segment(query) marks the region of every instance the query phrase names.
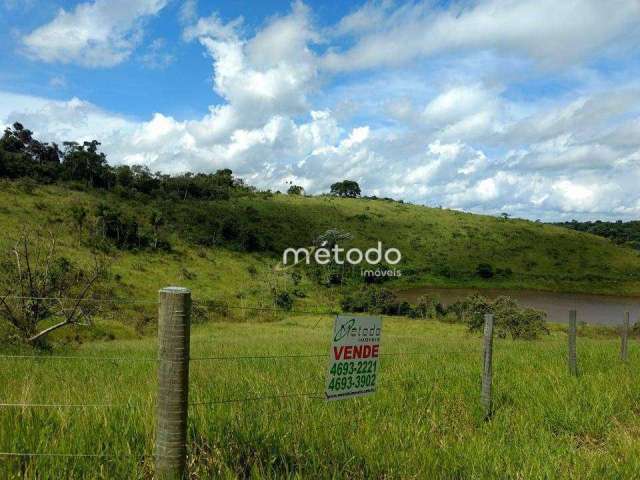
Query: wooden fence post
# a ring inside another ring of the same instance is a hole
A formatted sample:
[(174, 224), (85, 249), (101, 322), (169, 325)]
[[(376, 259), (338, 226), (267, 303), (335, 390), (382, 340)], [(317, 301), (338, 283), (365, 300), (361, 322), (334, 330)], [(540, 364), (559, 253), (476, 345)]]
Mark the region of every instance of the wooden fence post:
[(621, 337), (621, 344), (620, 359), (624, 362), (626, 362), (628, 357), (628, 338), (630, 326), (630, 312), (625, 312), (625, 316), (622, 328)]
[(493, 314), (484, 314), (484, 352), (483, 371), (482, 382), (481, 401), (484, 413), (485, 420), (487, 420), (491, 417), (492, 409), (492, 358), (493, 330), (494, 318)]
[(156, 457), (155, 468), (155, 478), (165, 480), (180, 480), (185, 477), (188, 403), (190, 336), (191, 293), (189, 289), (178, 287), (169, 287), (159, 290), (159, 320), (158, 329), (159, 351), (158, 377), (157, 422), (155, 453)]
[(568, 331), (568, 359), (569, 371), (571, 375), (576, 376), (578, 375), (577, 360), (576, 344), (577, 324), (577, 314), (576, 310), (570, 310), (569, 326)]

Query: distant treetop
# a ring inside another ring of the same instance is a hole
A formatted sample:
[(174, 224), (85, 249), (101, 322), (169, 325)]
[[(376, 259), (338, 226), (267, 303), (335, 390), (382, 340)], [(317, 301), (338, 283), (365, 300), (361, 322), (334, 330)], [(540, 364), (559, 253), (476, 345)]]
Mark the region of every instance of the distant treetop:
[(361, 196), (361, 190), (357, 182), (350, 180), (343, 180), (343, 181), (332, 184), (330, 188), (331, 188), (330, 193), (337, 196), (344, 197), (355, 198)]

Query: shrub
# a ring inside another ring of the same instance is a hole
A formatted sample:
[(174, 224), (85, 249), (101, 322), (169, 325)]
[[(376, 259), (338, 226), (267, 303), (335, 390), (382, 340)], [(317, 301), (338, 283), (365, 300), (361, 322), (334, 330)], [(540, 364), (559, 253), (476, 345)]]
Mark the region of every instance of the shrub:
[(448, 306), (446, 309), (445, 314), (449, 316), (453, 316), (457, 321), (461, 322), (465, 321), (465, 315), (467, 311), (466, 301), (456, 301)]
[(364, 291), (360, 291), (346, 296), (342, 299), (341, 303), (341, 307), (343, 311), (350, 312), (364, 312), (368, 311), (371, 305), (370, 302), (370, 298)]
[(95, 208), (96, 226), (96, 232), (98, 236), (113, 243), (117, 248), (122, 249), (144, 248), (151, 243), (149, 238), (141, 233), (139, 224), (136, 219), (117, 208), (105, 203), (101, 203)]
[(298, 272), (293, 271), (291, 274), (291, 278), (293, 282), (294, 285), (297, 286), (299, 285), (302, 279), (302, 275)]
[(365, 288), (343, 298), (341, 306), (344, 311), (353, 312), (364, 312), (379, 313), (389, 315), (410, 315), (413, 310), (411, 306), (408, 302), (400, 302), (392, 291), (384, 288)]
[(292, 294), (299, 298), (306, 298), (306, 294), (303, 290), (299, 289), (294, 289), (292, 292)]
[(485, 263), (482, 263), (477, 266), (477, 270), (476, 271), (478, 275), (482, 278), (489, 279), (487, 278), (492, 278), (494, 275), (493, 267), (489, 264)]
[(293, 306), (294, 300), (293, 296), (287, 291), (278, 291), (274, 290), (273, 292), (274, 298), (274, 302), (277, 307), (287, 311), (291, 310)]
[(292, 185), (288, 188), (287, 193), (289, 195), (301, 195), (304, 193), (304, 189), (302, 186), (296, 185)]
[[(229, 305), (226, 301), (218, 300), (205, 300), (207, 301), (197, 302), (201, 309), (200, 318), (202, 320), (209, 320), (212, 316), (225, 317), (230, 317)], [(206, 319), (202, 315), (202, 310), (206, 310)], [(193, 304), (195, 307), (196, 303)]]
[(195, 302), (192, 304), (191, 317), (191, 322), (194, 324), (198, 324), (205, 323), (209, 318), (209, 312), (205, 305)]
[(503, 296), (491, 301), (479, 295), (473, 295), (464, 301), (464, 309), (470, 332), (481, 332), (484, 325), (484, 315), (488, 313), (494, 314), (494, 328), (498, 337), (503, 338), (509, 335), (514, 339), (525, 339), (529, 340), (536, 339), (542, 333), (549, 333), (546, 323), (546, 312), (528, 308), (521, 308), (515, 300), (507, 296)]
[(33, 194), (38, 184), (34, 179), (28, 177), (24, 177), (19, 179), (16, 183), (17, 187), (23, 192), (29, 195)]
[(444, 313), (442, 306), (437, 299), (431, 297), (427, 295), (422, 295), (418, 300), (410, 315), (413, 318), (436, 318), (439, 314)]

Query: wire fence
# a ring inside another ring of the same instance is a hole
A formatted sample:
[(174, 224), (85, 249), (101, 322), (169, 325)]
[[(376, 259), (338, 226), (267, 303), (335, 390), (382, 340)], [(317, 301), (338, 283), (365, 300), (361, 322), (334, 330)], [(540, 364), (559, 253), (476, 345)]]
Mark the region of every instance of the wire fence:
[[(0, 360), (11, 361), (34, 361), (38, 362), (59, 361), (118, 362), (122, 363), (137, 362), (155, 364), (160, 360), (156, 357), (117, 356), (66, 355), (46, 354), (41, 355), (29, 354), (0, 354)], [(218, 310), (241, 310), (249, 312), (271, 312), (281, 314), (290, 314), (317, 315), (321, 317), (332, 317), (338, 314), (336, 310), (316, 308), (312, 309), (287, 309), (271, 306), (234, 305), (217, 299), (201, 300), (194, 300), (193, 305), (199, 307), (212, 307)], [(281, 394), (259, 394), (233, 398), (206, 399), (189, 402), (189, 408), (200, 408), (208, 406), (282, 400), (287, 399), (302, 399), (319, 400), (324, 399), (322, 391)], [(300, 359), (327, 359), (329, 354), (325, 353), (288, 353), (249, 355), (213, 355), (193, 356), (189, 357), (190, 362), (275, 360), (273, 361), (294, 361)], [(131, 407), (133, 403), (131, 401), (124, 403), (60, 403), (0, 402), (0, 409), (111, 409)], [(80, 302), (113, 305), (159, 305), (158, 301), (94, 298), (24, 297), (26, 296), (5, 296), (2, 300), (10, 300), (50, 302), (56, 302), (62, 305), (68, 302)], [(0, 452), (0, 457), (35, 457), (84, 458), (114, 458), (115, 455), (107, 453), (62, 453), (40, 452)], [(387, 357), (406, 355), (424, 355), (430, 352), (388, 352), (381, 355)], [(313, 325), (314, 330), (319, 322)]]
[[(111, 356), (41, 354), (0, 354), (0, 360), (11, 361), (35, 361), (39, 362), (54, 361), (120, 362), (124, 363), (135, 362), (154, 365), (160, 360), (157, 356)], [(187, 405), (192, 408), (200, 408), (210, 406), (272, 401), (292, 399), (325, 400), (324, 391), (304, 391), (279, 394), (252, 394), (244, 396), (213, 399), (199, 399), (191, 402)], [(287, 309), (271, 306), (234, 305), (228, 302), (217, 299), (193, 299), (193, 305), (201, 307), (212, 307), (213, 309), (240, 310), (251, 312), (272, 312), (289, 315), (295, 314), (316, 315), (321, 317), (310, 330), (315, 331), (322, 317), (333, 317), (340, 313), (331, 309)], [(234, 362), (266, 360), (273, 361), (293, 361), (301, 359), (321, 359), (328, 360), (329, 356), (328, 352), (218, 355), (191, 355), (188, 360), (195, 363), (210, 362)], [(108, 409), (129, 408), (137, 404), (132, 399), (123, 403), (58, 403), (0, 402), (0, 409)], [(67, 302), (92, 302), (97, 304), (126, 305), (159, 305), (158, 301), (131, 300), (127, 299), (36, 297), (13, 296), (3, 296), (3, 300), (51, 301), (63, 304)], [(469, 355), (478, 357), (482, 350), (479, 341), (477, 348), (451, 349), (441, 347), (425, 350), (380, 352), (380, 357), (386, 358), (417, 356)], [(99, 453), (10, 452), (0, 452), (0, 457), (23, 457), (98, 458), (121, 458), (123, 454)], [(406, 389), (406, 382), (387, 382), (379, 385), (385, 389)], [(409, 335), (384, 335), (384, 339), (416, 341), (416, 337)], [(320, 330), (316, 335), (325, 335)]]

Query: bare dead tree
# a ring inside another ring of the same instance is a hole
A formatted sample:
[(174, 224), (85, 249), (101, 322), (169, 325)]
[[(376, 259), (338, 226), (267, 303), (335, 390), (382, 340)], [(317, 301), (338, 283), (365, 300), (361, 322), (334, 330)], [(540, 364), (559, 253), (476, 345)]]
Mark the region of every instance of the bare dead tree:
[[(52, 332), (66, 326), (79, 324), (91, 318), (92, 307), (86, 303), (104, 272), (104, 264), (94, 257), (94, 267), (88, 270), (79, 267), (57, 253), (57, 244), (55, 236), (50, 232), (46, 235), (24, 231), (3, 260), (0, 282), (3, 287), (3, 292), (0, 296), (0, 316), (10, 323), (19, 333), (21, 337), (30, 343), (36, 343)], [(48, 325), (41, 329), (43, 321)]]

